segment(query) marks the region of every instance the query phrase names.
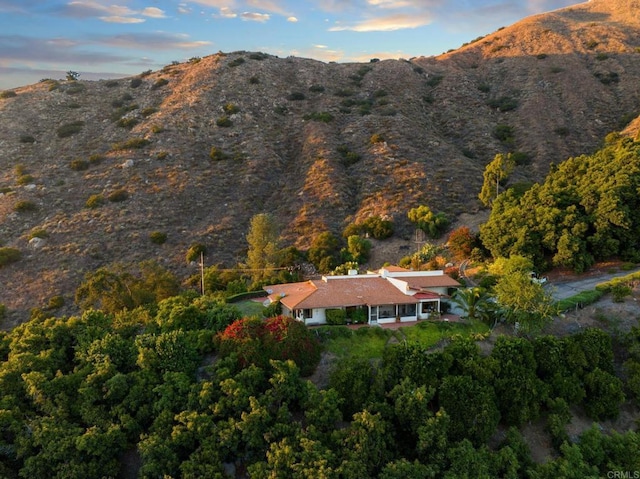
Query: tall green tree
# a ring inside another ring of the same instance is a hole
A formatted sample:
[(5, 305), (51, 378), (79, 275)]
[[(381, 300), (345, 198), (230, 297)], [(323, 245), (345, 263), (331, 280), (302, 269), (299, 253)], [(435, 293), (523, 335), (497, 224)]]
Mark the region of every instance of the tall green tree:
[(538, 332), (550, 321), (557, 312), (553, 298), (540, 284), (532, 281), (529, 274), (521, 271), (516, 271), (503, 276), (493, 288), (499, 305), (503, 307), (507, 321), (517, 326), (519, 330), (526, 334)]
[(248, 245), (247, 260), (247, 265), (251, 272), (251, 277), (254, 282), (258, 282), (268, 278), (274, 274), (273, 268), (277, 267), (279, 263), (279, 244), (278, 246), (279, 232), (275, 220), (270, 214), (262, 213), (252, 217), (247, 238)]
[(430, 238), (439, 238), (444, 232), (449, 225), (449, 220), (443, 212), (434, 213), (427, 205), (420, 205), (420, 206), (410, 209), (407, 214), (409, 220), (416, 225), (416, 227), (425, 232)]
[(484, 181), (479, 197), (482, 203), (486, 206), (490, 206), (493, 201), (499, 194), (500, 184), (508, 178), (514, 170), (516, 163), (512, 153), (503, 154), (501, 153), (496, 155), (492, 161), (486, 166), (483, 175)]
[(327, 231), (320, 234), (314, 239), (308, 251), (308, 258), (311, 263), (313, 263), (320, 272), (327, 272), (331, 270), (337, 265), (340, 249), (338, 240), (332, 233)]

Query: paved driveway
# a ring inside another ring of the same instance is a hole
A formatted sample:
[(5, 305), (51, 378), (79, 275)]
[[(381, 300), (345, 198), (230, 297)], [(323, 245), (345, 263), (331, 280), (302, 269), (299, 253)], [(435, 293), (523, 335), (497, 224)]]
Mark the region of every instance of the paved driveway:
[(547, 290), (553, 295), (554, 299), (559, 300), (573, 296), (583, 291), (594, 290), (596, 285), (610, 280), (616, 277), (626, 276), (639, 271), (640, 269), (635, 269), (633, 270), (591, 276), (579, 279), (567, 281), (549, 282), (546, 286)]

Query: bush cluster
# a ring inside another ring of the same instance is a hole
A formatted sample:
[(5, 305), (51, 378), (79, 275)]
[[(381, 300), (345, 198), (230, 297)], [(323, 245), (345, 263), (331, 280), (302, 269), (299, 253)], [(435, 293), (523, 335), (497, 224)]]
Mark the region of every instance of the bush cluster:
[(265, 320), (250, 318), (242, 319), (234, 322), (217, 336), (217, 343), (221, 356), (227, 356), (234, 353), (245, 367), (252, 364), (260, 368), (270, 369), (270, 360), (293, 360), (298, 367), (302, 376), (310, 376), (320, 361), (321, 345), (312, 332), (301, 323), (289, 317), (277, 316)]
[(0, 267), (2, 267), (18, 261), (20, 260), (22, 255), (20, 250), (15, 248), (9, 247), (0, 247)]
[(71, 122), (63, 125), (59, 127), (56, 131), (58, 137), (63, 138), (69, 137), (80, 132), (85, 123), (81, 120), (76, 120), (78, 121)]

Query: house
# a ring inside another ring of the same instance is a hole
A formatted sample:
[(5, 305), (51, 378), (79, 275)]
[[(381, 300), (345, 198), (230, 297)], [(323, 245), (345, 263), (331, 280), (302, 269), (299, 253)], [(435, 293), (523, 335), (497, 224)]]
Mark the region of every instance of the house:
[(460, 287), (459, 283), (441, 271), (413, 271), (398, 267), (386, 267), (374, 272), (370, 271), (365, 274), (353, 274), (338, 276), (328, 276), (303, 282), (265, 286), (270, 302), (280, 301), (284, 314), (289, 315), (309, 325), (327, 324), (327, 310), (345, 310), (348, 319), (361, 318), (369, 324), (381, 324), (399, 321), (406, 322), (429, 318), (430, 314), (441, 310), (441, 302), (449, 297), (449, 289)]

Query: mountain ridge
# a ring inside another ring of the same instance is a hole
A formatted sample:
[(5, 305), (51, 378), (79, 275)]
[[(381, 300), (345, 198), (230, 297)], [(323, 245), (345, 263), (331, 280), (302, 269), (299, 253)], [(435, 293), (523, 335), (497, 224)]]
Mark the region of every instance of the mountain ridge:
[[(374, 215), (395, 219), (397, 236), (410, 242), (411, 228), (405, 213), (421, 203), (451, 216), (481, 211), (477, 198), (485, 165), (498, 153), (511, 151), (523, 153), (512, 181), (541, 180), (553, 163), (597, 149), (607, 133), (628, 126), (631, 135), (640, 109), (640, 20), (631, 13), (640, 10), (640, 1), (595, 1), (531, 17), (440, 56), (341, 64), (292, 57), (282, 58), (255, 52), (219, 53), (125, 79), (92, 82), (49, 80), (12, 90), (0, 100), (0, 244), (22, 250), (21, 261), (1, 268), (0, 301), (21, 321), (31, 307), (44, 305), (49, 297), (62, 294), (70, 305), (73, 291), (85, 273), (108, 263), (156, 259), (183, 277), (196, 271), (183, 259), (191, 243), (206, 244), (209, 264), (234, 264), (242, 259), (249, 219), (258, 212), (272, 212), (282, 228), (283, 242), (305, 249), (319, 232), (330, 230), (338, 235), (347, 224)], [(161, 246), (148, 241), (153, 231), (166, 233), (168, 240)], [(101, 196), (105, 204), (95, 209), (84, 206), (91, 195)], [(29, 241), (38, 229), (48, 234), (37, 246)], [(34, 211), (15, 211), (18, 202), (32, 202)], [(125, 201), (108, 201), (110, 194), (125, 190)], [(148, 141), (135, 149), (134, 140)]]

